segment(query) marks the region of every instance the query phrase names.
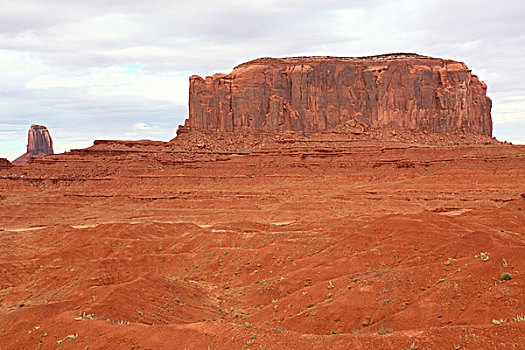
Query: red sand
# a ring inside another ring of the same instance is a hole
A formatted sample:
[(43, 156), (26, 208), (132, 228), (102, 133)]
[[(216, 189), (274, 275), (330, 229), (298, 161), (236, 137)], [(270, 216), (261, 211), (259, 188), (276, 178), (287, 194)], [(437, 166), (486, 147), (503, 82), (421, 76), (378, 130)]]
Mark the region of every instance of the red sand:
[[(176, 143), (146, 142), (102, 142), (88, 149), (31, 161), (28, 165), (0, 170), (0, 259), (0, 349), (186, 349), (524, 349), (525, 322), (518, 322), (517, 316), (525, 317), (525, 231), (525, 146), (497, 145), (421, 146), (397, 143), (364, 141), (338, 142), (332, 140), (321, 142), (289, 142), (234, 152), (230, 150), (185, 149)], [(499, 280), (505, 271), (513, 275), (511, 280)]]

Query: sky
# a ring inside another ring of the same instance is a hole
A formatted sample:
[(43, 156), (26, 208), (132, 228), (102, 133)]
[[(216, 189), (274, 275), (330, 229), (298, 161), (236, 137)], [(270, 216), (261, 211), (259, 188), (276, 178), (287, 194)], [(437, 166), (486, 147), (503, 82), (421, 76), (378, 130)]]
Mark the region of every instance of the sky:
[(56, 153), (91, 146), (96, 139), (147, 139), (167, 141), (175, 137), (177, 126), (183, 123), (188, 114), (188, 77), (194, 74), (203, 76), (230, 72), (236, 65), (254, 58), (320, 55), (341, 56), (364, 56), (396, 52), (409, 52), (465, 62), (488, 86), (488, 95), (493, 101), (494, 137), (518, 144), (525, 144), (525, 7), (523, 1), (397, 0), (325, 0), (321, 1), (299, 0), (219, 1), (197, 0), (111, 0), (3, 0), (0, 15), (0, 156), (12, 160), (25, 153), (30, 124), (46, 124), (52, 136)]

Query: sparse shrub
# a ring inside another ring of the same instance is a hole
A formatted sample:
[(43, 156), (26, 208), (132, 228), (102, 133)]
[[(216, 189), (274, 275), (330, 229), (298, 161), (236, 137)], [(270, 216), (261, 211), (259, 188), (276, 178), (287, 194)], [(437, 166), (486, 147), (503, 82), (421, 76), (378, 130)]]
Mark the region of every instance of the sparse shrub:
[(68, 339), (72, 341), (76, 339), (78, 336), (78, 334), (71, 334), (67, 336), (64, 339), (60, 340), (57, 341), (57, 347), (60, 347), (64, 341), (68, 340)]
[(512, 274), (507, 272), (503, 272), (500, 277), (500, 281), (502, 282), (512, 280), (513, 278)]
[(525, 321), (525, 315), (518, 315), (510, 321), (514, 322), (520, 322)]
[(378, 332), (379, 335), (383, 335), (388, 334), (393, 332), (393, 330), (392, 329), (384, 328), (382, 327)]
[(489, 257), (488, 252), (480, 252), (480, 253), (474, 256), (474, 258), (479, 258), (483, 261), (488, 261), (489, 259)]
[(417, 350), (418, 348), (418, 346), (417, 346), (415, 341), (406, 349), (409, 350)]
[(447, 261), (444, 262), (444, 265), (450, 265), (452, 261), (453, 262), (457, 261), (458, 260), (449, 257)]
[(499, 320), (493, 319), (492, 322), (493, 324), (498, 325), (502, 324), (503, 323), (507, 321), (505, 319), (501, 319)]

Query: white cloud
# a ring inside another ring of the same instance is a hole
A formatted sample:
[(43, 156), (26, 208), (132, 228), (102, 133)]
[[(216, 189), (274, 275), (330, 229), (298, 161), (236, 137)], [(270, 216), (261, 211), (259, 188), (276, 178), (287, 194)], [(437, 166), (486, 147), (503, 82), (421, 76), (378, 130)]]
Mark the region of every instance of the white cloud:
[(45, 69), (41, 62), (33, 57), (29, 54), (24, 52), (11, 51), (7, 50), (0, 50), (0, 87), (6, 88), (6, 87), (17, 84), (36, 75), (45, 70)]
[(187, 104), (188, 76), (180, 76), (180, 74), (166, 73), (162, 74), (148, 73), (141, 70), (130, 70), (129, 66), (125, 65), (118, 65), (101, 69), (94, 69), (84, 72), (83, 75), (59, 77), (53, 74), (40, 75), (29, 81), (24, 85), (28, 89), (59, 89), (63, 88), (74, 89), (78, 89), (77, 94), (85, 96), (92, 99), (103, 98), (140, 98), (145, 100), (158, 101), (166, 101), (182, 105)]
[(79, 88), (84, 86), (85, 82), (80, 79), (70, 78), (60, 78), (53, 74), (48, 74), (44, 75), (40, 75), (26, 83), (25, 87), (29, 89), (41, 89), (64, 88)]
[[(95, 138), (147, 138), (170, 139), (187, 115), (188, 77), (193, 74), (210, 75), (216, 72), (228, 72), (237, 64), (262, 56), (318, 55), (359, 56), (392, 52), (413, 52), (463, 61), (488, 85), (489, 96), (494, 100), (493, 116), (496, 136), (502, 139), (518, 140), (520, 135), (525, 135), (525, 123), (523, 115), (523, 82), (525, 78), (525, 35), (523, 24), (525, 8), (521, 1), (509, 0), (502, 4), (491, 1), (415, 0), (382, 1), (364, 0), (271, 0), (262, 2), (233, 0), (215, 1), (149, 0), (108, 1), (104, 0), (3, 0), (0, 17), (0, 133), (11, 132), (25, 143), (27, 129), (31, 123), (42, 123), (50, 128), (58, 149), (66, 149), (67, 145), (88, 144)], [(13, 140), (0, 136), (0, 156), (14, 157), (25, 151), (25, 145), (15, 152)]]
[(145, 123), (140, 122), (138, 123), (137, 123), (132, 127), (136, 130), (142, 131), (143, 130), (150, 130), (158, 127), (154, 126), (148, 125)]

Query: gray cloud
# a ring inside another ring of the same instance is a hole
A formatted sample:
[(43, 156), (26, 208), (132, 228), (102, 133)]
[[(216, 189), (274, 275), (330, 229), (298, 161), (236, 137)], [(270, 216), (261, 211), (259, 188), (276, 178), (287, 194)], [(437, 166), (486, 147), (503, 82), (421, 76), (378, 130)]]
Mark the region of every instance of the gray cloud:
[[(495, 136), (525, 144), (524, 108), (525, 52), (525, 5), (513, 0), (497, 4), (491, 1), (413, 0), (383, 1), (296, 1), (178, 1), (158, 0), (144, 1), (68, 0), (5, 0), (0, 15), (0, 156), (14, 157), (25, 150), (19, 145), (25, 143), (26, 127), (35, 122), (48, 124), (57, 144), (87, 146), (96, 138), (150, 138), (167, 140), (173, 137), (177, 123), (182, 123), (187, 114), (187, 76), (192, 74), (207, 75), (217, 72), (228, 72), (237, 64), (262, 56), (314, 55), (359, 56), (392, 52), (413, 52), (463, 61), (489, 85), (489, 94), (494, 101)], [(140, 62), (138, 70), (127, 73), (117, 72), (112, 67), (123, 67)], [(171, 77), (185, 77), (172, 82)]]

